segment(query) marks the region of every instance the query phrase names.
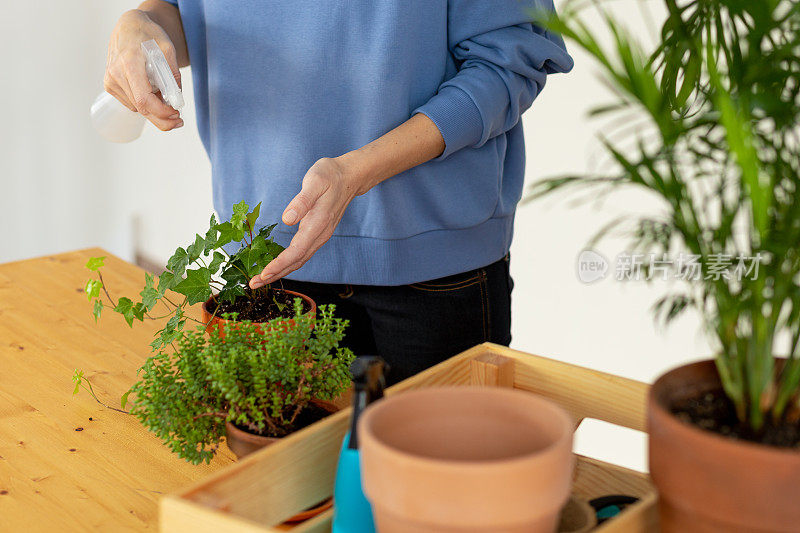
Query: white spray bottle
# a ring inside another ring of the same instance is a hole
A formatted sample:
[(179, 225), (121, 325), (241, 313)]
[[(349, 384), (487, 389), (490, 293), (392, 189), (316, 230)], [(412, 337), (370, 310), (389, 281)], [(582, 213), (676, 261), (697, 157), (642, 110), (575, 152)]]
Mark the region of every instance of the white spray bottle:
[[(141, 134), (146, 120), (141, 114), (131, 111), (110, 94), (103, 92), (95, 100), (90, 109), (92, 122), (95, 128), (106, 140), (117, 143), (126, 143), (137, 139)], [(177, 111), (183, 108), (184, 104), (183, 96), (164, 55), (154, 39), (141, 43), (146, 61), (145, 65), (148, 78), (153, 89), (160, 91), (163, 100)]]

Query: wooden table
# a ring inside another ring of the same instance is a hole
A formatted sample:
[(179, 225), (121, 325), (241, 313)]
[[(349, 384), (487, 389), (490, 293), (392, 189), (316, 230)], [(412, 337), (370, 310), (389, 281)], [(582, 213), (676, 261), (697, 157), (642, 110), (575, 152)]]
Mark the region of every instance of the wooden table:
[(99, 398), (109, 405), (118, 406), (122, 394), (135, 382), (137, 370), (149, 354), (149, 345), (157, 323), (135, 324), (131, 330), (120, 316), (109, 313), (96, 325), (82, 288), (90, 273), (83, 267), (90, 256), (107, 255), (103, 276), (114, 295), (136, 295), (143, 288), (144, 271), (97, 248), (0, 265), (0, 532), (157, 530), (157, 501), (162, 494), (175, 491), (233, 463), (233, 457), (225, 446), (210, 465), (192, 466), (170, 452), (132, 416), (103, 408), (85, 390), (73, 397), (71, 377), (75, 368), (82, 368), (91, 381)]

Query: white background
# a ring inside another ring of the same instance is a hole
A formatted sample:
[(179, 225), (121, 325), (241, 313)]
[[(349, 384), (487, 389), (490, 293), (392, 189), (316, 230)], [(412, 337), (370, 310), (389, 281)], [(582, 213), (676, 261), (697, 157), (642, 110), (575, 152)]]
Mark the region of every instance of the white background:
[[(88, 107), (102, 88), (107, 38), (118, 16), (133, 4), (119, 0), (95, 0), (79, 2), (0, 1), (0, 53), (2, 117), (0, 131), (0, 263), (98, 245), (128, 260), (137, 248), (159, 262), (207, 222), (211, 210), (210, 166), (195, 129), (190, 72), (184, 72), (184, 85), (189, 104), (183, 129), (165, 135), (149, 125), (140, 140), (128, 145), (107, 144), (94, 133), (88, 119)], [(518, 349), (649, 382), (666, 368), (710, 354), (695, 316), (687, 315), (665, 331), (655, 326), (650, 308), (666, 284), (621, 283), (613, 279), (613, 257), (626, 250), (624, 241), (609, 241), (599, 248), (612, 262), (610, 278), (587, 286), (576, 278), (576, 258), (596, 229), (617, 213), (657, 210), (660, 205), (641, 195), (623, 194), (600, 204), (572, 207), (569, 202), (549, 200), (519, 207), (512, 258), (514, 322), (512, 346)], [(608, 125), (586, 118), (589, 108), (609, 100), (609, 94), (596, 76), (596, 69), (584, 55), (572, 50), (577, 65), (570, 74), (550, 77), (545, 90), (524, 117), (528, 157), (527, 182), (556, 174), (592, 171), (603, 161), (595, 136)], [(579, 432), (578, 451), (637, 468), (645, 469), (644, 438), (595, 424)], [(654, 2), (614, 1), (615, 11), (636, 35), (653, 41), (648, 19), (660, 20), (657, 10), (649, 16), (639, 8)], [(597, 16), (589, 24), (600, 25)]]

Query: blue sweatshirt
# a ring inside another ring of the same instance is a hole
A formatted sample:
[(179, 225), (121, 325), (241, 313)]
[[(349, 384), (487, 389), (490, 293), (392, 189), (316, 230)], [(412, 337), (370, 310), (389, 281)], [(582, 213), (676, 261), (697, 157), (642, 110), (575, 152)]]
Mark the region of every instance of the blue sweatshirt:
[[(515, 208), (522, 194), (525, 156), (521, 116), (543, 88), (548, 74), (569, 71), (573, 64), (560, 38), (531, 24), (531, 7), (553, 9), (552, 0), (253, 0), (227, 1), (177, 0), (189, 49), (200, 137), (212, 161), (214, 207), (223, 219), (230, 216), (233, 204), (245, 199), (250, 206), (262, 201), (260, 224), (278, 222), (285, 207), (299, 191), (305, 173), (318, 158), (335, 157), (365, 145), (420, 112), (428, 116), (440, 130), (447, 148), (439, 158), (386, 180), (351, 203), (331, 239), (300, 269), (287, 277), (303, 281), (376, 285), (399, 285), (437, 278), (485, 266), (505, 256), (511, 244)], [(297, 228), (279, 224), (274, 237), (286, 246)]]

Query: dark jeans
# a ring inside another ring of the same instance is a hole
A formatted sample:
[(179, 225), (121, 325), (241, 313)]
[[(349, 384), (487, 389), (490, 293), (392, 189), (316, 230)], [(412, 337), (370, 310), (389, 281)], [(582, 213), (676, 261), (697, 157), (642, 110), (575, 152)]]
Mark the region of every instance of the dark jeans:
[(401, 286), (374, 286), (339, 284), (324, 284), (283, 280), (283, 287), (308, 295), (320, 305), (336, 304), (335, 317), (350, 320), (343, 343), (358, 355), (379, 355), (391, 366), (386, 383), (396, 383), (475, 345), (487, 341), (505, 345), (510, 344), (511, 304), (512, 280), (509, 273), (509, 261), (508, 256), (490, 265), (459, 274), (433, 280)]

